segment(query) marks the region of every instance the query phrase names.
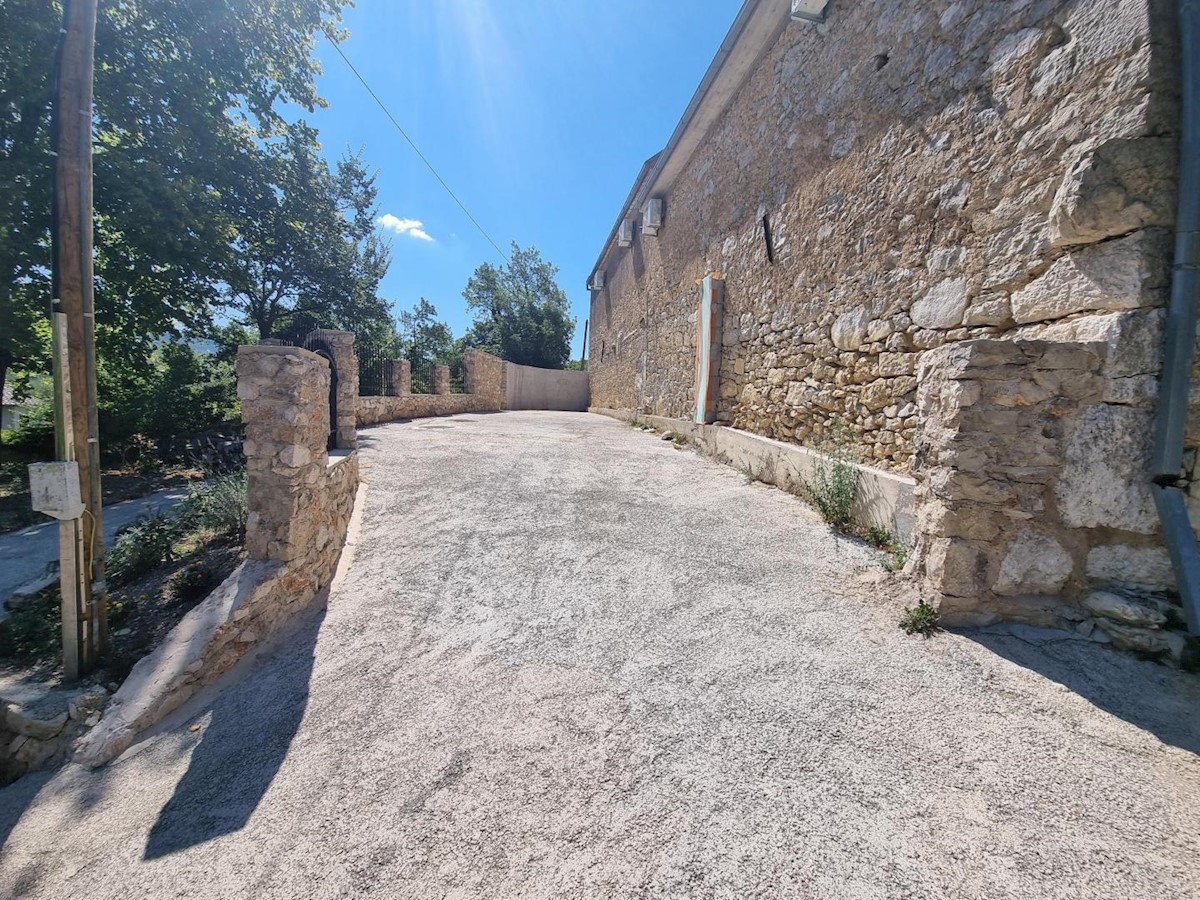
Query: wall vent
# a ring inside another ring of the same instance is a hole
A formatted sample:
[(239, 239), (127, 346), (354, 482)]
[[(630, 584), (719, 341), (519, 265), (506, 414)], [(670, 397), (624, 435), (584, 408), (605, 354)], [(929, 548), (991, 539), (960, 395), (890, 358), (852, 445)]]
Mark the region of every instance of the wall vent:
[(642, 231), (646, 234), (652, 236), (657, 236), (663, 224), (663, 217), (664, 201), (660, 198), (652, 198), (647, 201), (643, 211)]
[(634, 229), (634, 223), (632, 219), (625, 219), (620, 223), (618, 237), (618, 245), (621, 247), (628, 247), (632, 245)]
[(798, 20), (824, 22), (826, 8), (829, 0), (791, 0), (791, 18)]

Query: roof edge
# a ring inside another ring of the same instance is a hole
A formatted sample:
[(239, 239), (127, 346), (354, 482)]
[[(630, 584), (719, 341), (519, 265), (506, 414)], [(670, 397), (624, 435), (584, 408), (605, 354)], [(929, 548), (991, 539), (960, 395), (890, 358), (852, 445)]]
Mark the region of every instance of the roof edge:
[[(724, 113), (757, 64), (789, 21), (790, 0), (745, 0), (728, 32), (664, 149), (647, 160), (610, 231), (589, 277), (602, 267), (615, 241), (622, 221), (639, 208), (652, 193), (673, 182), (703, 139)], [(648, 174), (645, 169), (653, 164)]]

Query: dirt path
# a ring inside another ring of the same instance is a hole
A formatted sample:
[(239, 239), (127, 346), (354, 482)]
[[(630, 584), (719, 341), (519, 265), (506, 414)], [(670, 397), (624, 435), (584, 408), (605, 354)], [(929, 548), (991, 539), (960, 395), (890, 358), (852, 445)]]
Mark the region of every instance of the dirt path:
[(299, 626), (284, 647), (182, 724), (142, 743), (107, 770), (27, 778), (0, 793), (0, 896), (67, 897), (714, 897), (1190, 898), (1200, 895), (1200, 687), (1197, 680), (1054, 634), (1025, 630), (910, 639), (896, 628), (894, 606), (865, 590), (854, 573), (874, 567), (869, 550), (830, 535), (801, 502), (619, 423), (585, 415), (511, 412), (387, 426), (364, 432), (367, 503), (355, 561), (325, 614)]

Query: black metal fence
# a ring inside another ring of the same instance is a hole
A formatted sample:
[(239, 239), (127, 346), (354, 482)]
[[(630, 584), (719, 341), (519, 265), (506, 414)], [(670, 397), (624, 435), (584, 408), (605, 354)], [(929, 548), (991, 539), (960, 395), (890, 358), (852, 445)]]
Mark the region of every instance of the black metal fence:
[(431, 360), (410, 362), (410, 392), (416, 394), (432, 394), (434, 389), (434, 365)]
[(465, 364), (463, 358), (459, 357), (449, 363), (450, 389), (451, 393), (466, 393), (465, 376)]
[(357, 340), (355, 350), (358, 359), (359, 375), (359, 394), (363, 396), (382, 396), (387, 395), (386, 362), (395, 357), (391, 349), (382, 345), (368, 343), (358, 347)]

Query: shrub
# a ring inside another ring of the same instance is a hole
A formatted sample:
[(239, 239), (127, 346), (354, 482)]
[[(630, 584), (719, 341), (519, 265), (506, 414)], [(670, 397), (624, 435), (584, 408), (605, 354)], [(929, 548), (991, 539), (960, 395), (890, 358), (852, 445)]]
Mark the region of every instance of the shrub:
[(922, 598), (914, 608), (905, 607), (899, 626), (908, 634), (921, 634), (925, 639), (940, 630), (940, 615), (936, 609)]
[(894, 540), (890, 532), (886, 529), (877, 525), (871, 525), (865, 533), (864, 538), (869, 545), (878, 549), (888, 549), (892, 547)]
[(150, 516), (144, 516), (119, 531), (116, 540), (106, 554), (106, 576), (115, 585), (127, 584), (165, 562), (174, 558), (174, 545), (181, 535), (180, 521), (169, 515), (161, 513)]
[(217, 476), (193, 485), (181, 505), (180, 515), (189, 530), (210, 532), (221, 537), (239, 541), (244, 539), (248, 511), (247, 494), (247, 477), (244, 471)]
[(55, 434), (53, 406), (48, 400), (37, 404), (22, 414), (19, 426), (6, 434), (5, 445), (35, 457), (48, 459), (53, 457), (55, 446)]
[(196, 600), (208, 594), (215, 585), (217, 573), (213, 569), (203, 562), (196, 562), (178, 571), (170, 580), (170, 588), (175, 599), (186, 602)]
[(805, 488), (811, 500), (827, 523), (837, 528), (845, 528), (851, 524), (853, 508), (858, 493), (859, 472), (851, 457), (851, 452), (840, 436), (840, 429), (835, 428), (834, 440), (822, 448), (814, 460), (811, 480), (805, 481)]
[(24, 660), (36, 660), (54, 655), (61, 642), (61, 614), (57, 583), (9, 613), (8, 617), (0, 626), (0, 654)]

